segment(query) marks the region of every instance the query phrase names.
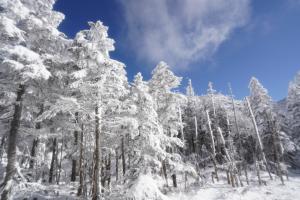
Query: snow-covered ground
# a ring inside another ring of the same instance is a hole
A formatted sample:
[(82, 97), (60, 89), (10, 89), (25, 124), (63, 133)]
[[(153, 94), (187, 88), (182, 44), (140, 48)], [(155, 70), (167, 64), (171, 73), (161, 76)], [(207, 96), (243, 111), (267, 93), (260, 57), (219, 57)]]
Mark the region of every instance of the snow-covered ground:
[[(296, 200), (300, 199), (300, 171), (298, 172), (291, 172), (288, 182), (285, 179), (285, 185), (282, 185), (278, 177), (275, 177), (275, 180), (271, 181), (266, 173), (262, 174), (262, 178), (266, 183), (268, 185), (259, 186), (256, 177), (254, 173), (250, 174), (250, 185), (247, 186), (244, 179), (245, 186), (243, 187), (234, 188), (227, 184), (224, 174), (219, 182), (214, 184), (210, 183), (207, 183), (203, 186), (198, 186), (191, 190), (184, 192), (175, 192), (163, 197), (164, 200)], [(73, 200), (77, 199), (76, 194), (77, 184), (69, 185), (43, 186), (37, 183), (27, 184), (27, 190), (17, 191), (14, 199), (23, 200), (25, 196), (30, 199), (36, 198), (40, 200), (52, 199), (63, 200)], [(183, 191), (183, 184), (181, 184), (178, 189)], [(148, 188), (146, 191), (151, 192), (152, 190)], [(144, 200), (150, 200), (149, 198)]]
[(284, 186), (281, 184), (279, 179), (276, 176), (276, 180), (272, 181), (269, 181), (267, 176), (265, 173), (263, 177), (267, 182), (267, 186), (259, 186), (254, 176), (251, 177), (250, 185), (238, 188), (234, 188), (229, 185), (223, 180), (213, 185), (208, 184), (203, 187), (194, 190), (187, 193), (176, 193), (169, 196), (170, 200), (296, 200), (300, 199), (300, 174), (294, 172), (290, 174), (289, 181), (286, 181)]

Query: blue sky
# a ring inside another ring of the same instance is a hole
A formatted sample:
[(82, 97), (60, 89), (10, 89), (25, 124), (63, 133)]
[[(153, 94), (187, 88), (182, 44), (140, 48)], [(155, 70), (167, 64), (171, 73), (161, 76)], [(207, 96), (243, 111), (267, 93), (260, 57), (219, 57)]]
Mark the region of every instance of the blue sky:
[(178, 76), (184, 77), (181, 90), (186, 86), (188, 78), (192, 79), (193, 85), (197, 94), (205, 93), (209, 81), (213, 82), (216, 89), (221, 92), (227, 93), (227, 83), (231, 82), (236, 97), (241, 98), (249, 94), (248, 83), (252, 75), (257, 77), (268, 90), (271, 96), (276, 100), (286, 97), (288, 84), (300, 68), (300, 0), (174, 0), (86, 0), (82, 1), (58, 0), (54, 8), (66, 15), (65, 19), (59, 29), (71, 38), (80, 30), (88, 28), (87, 22), (101, 20), (109, 29), (109, 34), (116, 42), (116, 49), (110, 56), (125, 63), (127, 67), (129, 81), (136, 73), (141, 71), (146, 79), (150, 79), (151, 71), (160, 60), (165, 60)]

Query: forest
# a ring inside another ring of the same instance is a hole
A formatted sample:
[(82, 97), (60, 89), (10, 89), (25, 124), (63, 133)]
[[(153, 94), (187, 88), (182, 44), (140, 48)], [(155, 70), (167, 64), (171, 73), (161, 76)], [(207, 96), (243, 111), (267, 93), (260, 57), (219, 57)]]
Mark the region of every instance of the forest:
[(170, 194), (204, 187), (208, 184), (214, 186), (221, 182), (229, 187), (240, 188), (255, 184), (259, 187), (266, 187), (276, 180), (282, 185), (288, 184), (292, 172), (300, 167), (299, 147), (300, 143), (300, 72), (291, 80), (286, 98), (279, 102), (273, 101), (266, 90), (256, 77), (249, 77), (249, 95), (243, 99), (236, 99), (234, 95), (234, 86), (228, 85), (228, 92), (223, 94), (215, 90), (212, 82), (208, 83), (207, 91), (202, 96), (195, 93), (190, 79), (184, 93), (178, 92), (182, 79), (172, 72), (172, 67), (162, 61), (155, 67), (149, 80), (144, 80), (141, 73), (136, 74), (132, 82), (128, 81), (125, 64), (111, 58), (109, 53), (114, 50), (114, 40), (108, 37), (108, 28), (101, 21), (89, 22), (89, 29), (79, 31), (73, 40), (57, 29), (64, 18), (63, 14), (53, 10), (54, 0), (0, 0), (0, 184), (1, 200), (16, 199), (55, 199), (168, 200)]

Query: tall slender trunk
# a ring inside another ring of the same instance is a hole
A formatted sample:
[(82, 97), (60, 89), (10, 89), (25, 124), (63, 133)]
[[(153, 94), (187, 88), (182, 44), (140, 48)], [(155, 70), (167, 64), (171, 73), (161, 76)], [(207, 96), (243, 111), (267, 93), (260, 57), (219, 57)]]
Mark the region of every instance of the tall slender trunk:
[(107, 183), (107, 185), (110, 190), (111, 186), (111, 153), (109, 153), (108, 158), (106, 169)]
[(173, 183), (173, 187), (177, 188), (177, 179), (176, 174), (173, 174), (172, 177)]
[(249, 181), (247, 169), (247, 165), (245, 162), (244, 171), (246, 179), (247, 186), (248, 184), (249, 186)]
[(198, 127), (197, 118), (195, 115), (194, 119), (195, 131), (195, 141), (194, 139), (195, 145), (194, 143), (195, 147), (195, 152), (197, 156), (198, 154), (197, 155), (198, 151)]
[(262, 185), (262, 182), (260, 174), (260, 168), (257, 163), (257, 160), (255, 154), (253, 154), (254, 158), (254, 162), (255, 170), (256, 170), (258, 179), (259, 185)]
[[(39, 143), (39, 137), (37, 136), (33, 141), (31, 152), (30, 156), (31, 156), (30, 162), (29, 164), (29, 168), (32, 169), (34, 168), (34, 166), (36, 158), (35, 159), (36, 155), (36, 151), (38, 147)], [(41, 115), (44, 111), (44, 104), (41, 104), (40, 110), (37, 116), (37, 117)], [(35, 126), (36, 131), (37, 130), (41, 129), (41, 122), (37, 122)]]
[(6, 142), (7, 136), (6, 134), (4, 135), (3, 135), (1, 139), (0, 150), (0, 159), (2, 162), (3, 157), (3, 153), (6, 145), (5, 146)]
[(233, 164), (234, 164), (233, 158), (232, 160), (230, 153), (229, 155), (229, 152), (227, 148), (226, 149), (226, 144), (222, 131), (220, 127), (217, 128), (217, 129), (221, 139), (221, 145), (225, 152), (226, 157), (229, 162)]
[(119, 156), (118, 149), (116, 149), (115, 152), (115, 161), (116, 159), (115, 164), (116, 177), (116, 181), (118, 181), (119, 177)]
[(242, 156), (240, 154), (241, 147), (241, 143), (240, 132), (237, 120), (237, 116), (236, 107), (235, 105), (233, 93), (231, 85), (229, 84), (230, 95), (231, 97), (232, 105), (234, 116), (235, 126), (237, 133), (238, 136), (237, 147), (238, 156)]
[(29, 168), (32, 169), (34, 168), (36, 154), (36, 150), (38, 146), (39, 140), (38, 136), (37, 138), (34, 139), (32, 143), (31, 154), (30, 152), (31, 160), (30, 158)]
[(121, 152), (122, 150), (121, 154), (122, 160), (122, 164), (123, 176), (125, 176), (126, 171), (126, 167), (125, 154), (124, 139), (124, 137), (122, 137), (121, 142)]
[(16, 168), (17, 156), (16, 151), (17, 145), (17, 141), (19, 134), (20, 120), (22, 112), (22, 108), (23, 96), (25, 92), (25, 86), (21, 84), (20, 84), (18, 89), (17, 92), (17, 96), (16, 101), (14, 107), (14, 111), (13, 118), (11, 122), (10, 129), (8, 137), (7, 164), (6, 169), (6, 173), (3, 184), (2, 183), (3, 190), (1, 196), (1, 200), (8, 200), (10, 197), (10, 193), (12, 185), (13, 185), (12, 180), (16, 172)]
[(211, 125), (211, 121), (210, 119), (209, 112), (207, 109), (206, 113), (208, 126), (211, 140), (212, 152), (212, 153), (215, 158), (216, 153), (215, 146), (214, 137)]
[[(77, 169), (77, 161), (76, 156), (77, 155), (73, 156), (72, 164), (71, 177), (71, 182), (75, 182), (76, 181)], [(78, 136), (78, 132), (76, 129), (74, 132), (74, 146), (76, 149), (77, 152)], [(78, 112), (76, 112), (75, 115), (75, 124), (78, 124)]]
[(210, 111), (206, 110), (207, 121), (208, 123), (209, 131), (211, 139), (212, 147), (212, 153), (211, 157), (214, 167), (215, 171), (215, 175), (218, 182), (219, 181), (218, 174), (217, 166), (216, 157), (216, 152), (215, 148), (214, 137), (211, 125), (211, 121), (210, 119), (209, 112)]
[(57, 184), (58, 186), (60, 182), (61, 172), (62, 163), (63, 155), (63, 150), (64, 140), (62, 139), (60, 152), (60, 156), (58, 169)]
[(183, 143), (185, 144), (184, 130), (182, 116), (182, 112), (180, 106), (179, 108), (179, 121), (180, 125), (181, 137)]
[(273, 145), (275, 157), (275, 161), (277, 166), (278, 176), (279, 176), (282, 183), (284, 186), (284, 182), (282, 170), (280, 162), (280, 158), (278, 150), (278, 146), (280, 145), (280, 142), (278, 134), (278, 130), (274, 127), (276, 127), (275, 121), (274, 124), (269, 125), (273, 127), (271, 129), (272, 133)]
[(162, 169), (164, 177), (165, 178), (167, 187), (168, 187), (168, 183), (167, 170), (166, 162), (164, 159), (162, 162)]
[(79, 166), (79, 185), (78, 189), (77, 196), (82, 196), (83, 192), (84, 182), (84, 178), (83, 161), (83, 147), (84, 149), (83, 144), (83, 123), (81, 127), (80, 142), (80, 149)]
[(266, 167), (268, 173), (271, 180), (273, 179), (270, 171), (269, 165), (268, 165), (264, 151), (263, 145), (261, 139), (258, 129), (255, 117), (253, 113), (249, 99), (246, 96), (246, 99), (248, 107), (251, 117), (252, 121), (255, 131), (259, 147), (259, 150), (262, 157), (264, 163)]
[(101, 156), (100, 137), (100, 119), (101, 111), (99, 110), (99, 106), (97, 105), (95, 109), (95, 141), (94, 166), (93, 181), (92, 196), (92, 200), (98, 200), (100, 199), (101, 187), (101, 179), (100, 175), (101, 165)]
[(53, 143), (52, 156), (50, 168), (49, 173), (49, 183), (52, 183), (54, 174), (55, 166), (55, 162), (57, 154), (56, 152), (57, 142), (57, 138), (54, 138)]

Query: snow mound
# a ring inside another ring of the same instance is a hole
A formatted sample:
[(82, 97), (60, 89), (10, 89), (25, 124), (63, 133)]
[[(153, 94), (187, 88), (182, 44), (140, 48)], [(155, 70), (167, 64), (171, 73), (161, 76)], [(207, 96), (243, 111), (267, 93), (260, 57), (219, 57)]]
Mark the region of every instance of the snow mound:
[(148, 174), (144, 174), (146, 175), (140, 175), (139, 177), (134, 183), (131, 187), (129, 191), (127, 196), (136, 200), (169, 200), (169, 198), (162, 193), (159, 189), (158, 184), (158, 182), (152, 178), (152, 175)]

